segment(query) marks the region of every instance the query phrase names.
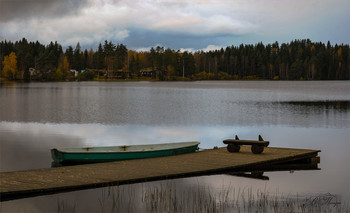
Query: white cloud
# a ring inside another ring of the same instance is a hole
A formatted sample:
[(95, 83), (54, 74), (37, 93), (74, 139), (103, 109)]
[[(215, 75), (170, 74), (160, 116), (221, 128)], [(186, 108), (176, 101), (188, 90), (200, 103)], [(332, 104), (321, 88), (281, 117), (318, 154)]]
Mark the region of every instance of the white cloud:
[(163, 45), (158, 43), (152, 46), (144, 47), (140, 47), (135, 50), (135, 51), (140, 52), (145, 52), (150, 51), (151, 47), (152, 48), (156, 49), (159, 45), (159, 47), (164, 47), (164, 49), (166, 49), (168, 48)]
[(212, 45), (208, 45), (206, 48), (202, 49), (204, 52), (215, 51), (215, 50), (219, 50), (223, 47), (222, 46)]
[[(134, 23), (140, 26), (144, 26), (149, 29), (170, 32), (185, 33), (197, 35), (201, 35), (205, 34), (209, 35), (224, 34), (230, 34), (234, 35), (248, 33), (255, 31), (256, 26), (244, 17), (249, 15), (243, 11), (239, 11), (239, 9), (245, 10), (239, 3), (226, 1), (168, 1), (158, 4), (154, 3), (154, 1), (142, 1), (138, 6), (138, 13), (134, 13), (141, 17), (143, 17)], [(137, 19), (139, 18), (135, 17), (133, 18)]]
[(187, 52), (192, 52), (192, 53), (196, 51), (194, 48), (181, 48), (178, 50), (182, 53)]
[[(193, 53), (197, 51), (202, 51), (207, 52), (212, 51), (219, 50), (224, 47), (220, 46), (214, 45), (208, 45), (208, 46), (202, 49), (188, 48), (179, 48), (179, 51), (183, 53), (185, 52), (189, 52)], [(164, 49), (168, 49), (167, 48), (160, 44), (155, 44), (157, 45), (146, 47), (141, 47), (136, 49), (137, 52), (144, 52), (148, 51), (152, 48), (154, 48), (154, 50), (157, 46), (164, 47)]]
[(223, 48), (222, 46), (212, 45), (208, 45), (208, 46), (202, 49), (186, 48), (180, 48), (180, 52), (191, 52), (193, 53), (197, 51), (209, 52), (210, 51), (221, 50), (219, 49)]
[(115, 38), (119, 40), (122, 40), (128, 37), (129, 35), (129, 31), (124, 29), (122, 30), (117, 30), (115, 33)]

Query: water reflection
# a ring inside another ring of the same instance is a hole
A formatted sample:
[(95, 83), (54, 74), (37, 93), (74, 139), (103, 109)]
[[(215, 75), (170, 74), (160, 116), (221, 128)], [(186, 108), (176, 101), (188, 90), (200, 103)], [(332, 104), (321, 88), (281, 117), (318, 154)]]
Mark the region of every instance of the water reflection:
[(28, 124), (12, 123), (0, 122), (0, 133), (1, 137), (0, 148), (1, 159), (0, 164), (0, 172), (44, 168), (48, 168), (51, 164), (51, 156), (49, 152), (51, 148), (58, 145), (63, 146), (80, 146), (83, 144), (83, 140), (79, 136), (66, 134), (54, 125), (50, 127), (43, 124)]
[(311, 159), (304, 159), (304, 160), (279, 164), (264, 166), (265, 167), (260, 167), (256, 169), (249, 169), (249, 171), (245, 172), (231, 172), (225, 173), (223, 174), (230, 175), (240, 177), (250, 178), (264, 180), (270, 180), (270, 178), (265, 174), (271, 172), (275, 172), (288, 171), (292, 173), (295, 171), (315, 170), (319, 170), (318, 163), (316, 162), (310, 162)]
[(277, 104), (286, 105), (287, 108), (288, 106), (289, 105), (301, 107), (311, 108), (313, 112), (314, 111), (319, 110), (319, 111), (328, 110), (336, 110), (339, 112), (345, 112), (349, 111), (350, 107), (350, 101), (346, 100), (345, 101), (339, 100), (340, 101), (334, 100), (335, 101), (329, 100), (325, 100), (327, 101), (296, 101), (280, 102)]
[[(188, 189), (195, 189), (204, 196), (223, 193), (228, 188), (236, 192), (251, 189), (255, 192), (265, 192), (271, 195), (305, 196), (329, 193), (348, 199), (350, 195), (350, 172), (348, 164), (350, 160), (349, 150), (350, 126), (350, 85), (348, 81), (317, 82), (224, 82), (123, 82), (109, 83), (99, 82), (39, 83), (4, 85), (0, 88), (0, 172), (39, 168), (47, 168), (51, 166), (50, 149), (55, 147), (108, 146), (115, 145), (161, 143), (183, 141), (201, 141), (200, 148), (210, 148), (223, 145), (222, 140), (238, 134), (241, 138), (254, 139), (259, 134), (271, 142), (270, 146), (303, 148), (322, 150), (320, 167), (323, 170), (305, 170), (298, 172), (272, 172), (263, 174), (269, 177), (269, 181), (226, 175), (217, 175), (178, 179), (170, 182), (162, 181), (120, 187), (122, 194), (129, 191), (139, 196), (145, 188), (159, 190), (167, 184), (174, 184), (179, 193), (186, 194)], [(7, 212), (19, 211), (50, 212), (57, 211), (59, 206), (81, 212), (99, 212), (103, 209), (107, 211), (113, 208), (112, 195), (106, 196), (111, 188), (101, 188), (4, 202), (0, 203), (0, 211)], [(129, 200), (121, 200), (123, 210), (128, 211)], [(183, 196), (180, 198), (192, 201), (189, 197)]]
[(17, 122), (66, 123), (93, 123), (127, 125), (200, 125), (206, 124), (217, 125), (274, 125), (334, 127), (350, 127), (349, 120), (349, 105), (350, 95), (346, 91), (350, 90), (349, 84), (345, 82), (287, 82), (229, 82), (159, 82), (155, 83), (133, 82), (106, 83), (102, 82), (86, 82), (82, 83), (45, 83), (17, 84), (13, 86), (4, 87), (0, 89), (0, 117), (2, 121)]

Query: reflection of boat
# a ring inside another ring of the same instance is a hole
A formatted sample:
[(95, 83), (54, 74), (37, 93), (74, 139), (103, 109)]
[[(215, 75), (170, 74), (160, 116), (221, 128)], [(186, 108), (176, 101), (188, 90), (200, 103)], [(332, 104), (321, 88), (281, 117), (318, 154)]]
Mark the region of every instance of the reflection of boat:
[(199, 142), (180, 142), (176, 143), (155, 144), (139, 145), (126, 145), (122, 146), (100, 147), (73, 148), (51, 149), (51, 154), (52, 158), (55, 162), (62, 163), (71, 163), (75, 164), (84, 163), (90, 163), (105, 162), (122, 160), (135, 159), (157, 157), (173, 155), (181, 154), (185, 153), (194, 152), (198, 149)]

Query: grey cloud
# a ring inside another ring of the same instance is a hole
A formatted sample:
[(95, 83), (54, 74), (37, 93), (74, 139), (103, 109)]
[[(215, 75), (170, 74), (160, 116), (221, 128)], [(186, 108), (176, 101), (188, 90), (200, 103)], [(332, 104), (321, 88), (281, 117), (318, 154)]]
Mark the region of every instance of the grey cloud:
[(332, 3), (325, 0), (311, 0), (306, 3), (302, 1), (292, 1), (287, 4), (273, 0), (251, 1), (234, 1), (220, 0), (216, 1), (198, 0), (72, 0), (0, 0), (0, 40), (18, 40), (24, 37), (31, 40), (38, 40), (45, 43), (56, 40), (64, 46), (74, 45), (79, 41), (82, 46), (89, 47), (94, 47), (105, 40), (111, 40), (116, 43), (122, 42), (130, 48), (135, 49), (160, 45), (174, 49), (188, 48), (203, 49), (209, 45), (222, 46), (245, 43), (268, 42), (280, 41), (287, 42), (296, 38), (303, 38), (307, 37), (313, 40), (326, 40), (348, 43), (348, 21), (349, 17), (348, 12), (345, 8), (349, 8), (349, 0), (333, 0), (344, 9), (340, 10), (338, 6), (331, 10), (327, 10)]
[(0, 23), (18, 19), (24, 19), (36, 17), (58, 17), (68, 15), (66, 14), (78, 13), (81, 8), (88, 4), (88, 0), (0, 0)]

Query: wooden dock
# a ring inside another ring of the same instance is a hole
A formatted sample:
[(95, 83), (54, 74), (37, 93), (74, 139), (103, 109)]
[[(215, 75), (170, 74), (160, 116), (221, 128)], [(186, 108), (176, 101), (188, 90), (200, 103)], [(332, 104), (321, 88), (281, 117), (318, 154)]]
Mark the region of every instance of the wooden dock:
[(239, 172), (255, 170), (263, 170), (264, 167), (289, 162), (293, 162), (304, 159), (312, 159), (318, 155), (319, 150), (292, 149), (286, 148), (266, 148), (262, 154), (251, 154), (250, 147), (242, 146), (240, 153), (229, 153), (225, 147), (216, 149), (206, 150), (194, 153), (165, 157), (123, 161), (62, 167), (0, 173), (0, 201), (2, 201), (55, 193), (78, 190), (108, 186), (167, 179), (232, 172)]

